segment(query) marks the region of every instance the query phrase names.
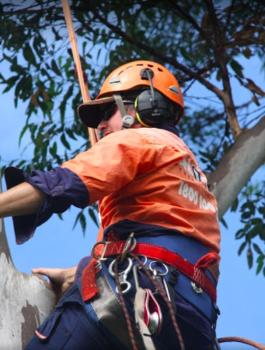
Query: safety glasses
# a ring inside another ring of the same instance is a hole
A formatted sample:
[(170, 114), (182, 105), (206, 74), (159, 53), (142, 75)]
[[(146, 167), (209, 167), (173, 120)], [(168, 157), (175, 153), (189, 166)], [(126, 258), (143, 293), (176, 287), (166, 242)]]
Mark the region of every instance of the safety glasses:
[[(117, 111), (118, 107), (114, 101), (113, 103), (109, 104), (106, 108), (103, 113), (104, 116), (103, 116), (102, 120), (106, 121), (110, 119), (115, 112)], [(129, 109), (129, 106), (133, 106), (133, 101), (131, 100), (123, 100), (123, 102), (127, 111), (128, 107)]]

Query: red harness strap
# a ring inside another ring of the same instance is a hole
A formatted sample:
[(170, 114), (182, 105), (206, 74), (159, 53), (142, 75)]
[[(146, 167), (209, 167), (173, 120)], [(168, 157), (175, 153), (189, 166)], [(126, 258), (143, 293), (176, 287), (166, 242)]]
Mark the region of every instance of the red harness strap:
[[(208, 253), (198, 260), (198, 262), (194, 265), (179, 255), (165, 248), (151, 244), (145, 243), (137, 243), (130, 252), (132, 254), (145, 256), (150, 259), (159, 260), (175, 268), (186, 276), (207, 293), (215, 304), (216, 300), (216, 288), (214, 284), (206, 275), (203, 270), (209, 266), (218, 262), (219, 258), (218, 254), (214, 252)], [(126, 241), (114, 241), (110, 242), (99, 242), (93, 249), (93, 257), (89, 263), (83, 271), (82, 278), (82, 293), (84, 301), (90, 300), (93, 297), (98, 293), (98, 288), (96, 284), (96, 274), (98, 270), (97, 264), (100, 259), (103, 259), (111, 256), (123, 254), (126, 247)]]

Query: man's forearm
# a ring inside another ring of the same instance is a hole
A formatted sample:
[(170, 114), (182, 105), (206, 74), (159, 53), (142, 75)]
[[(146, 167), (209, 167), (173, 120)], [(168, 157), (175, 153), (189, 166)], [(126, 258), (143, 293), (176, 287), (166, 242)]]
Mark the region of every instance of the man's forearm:
[(13, 216), (17, 216), (31, 214), (36, 213), (41, 206), (44, 200), (45, 196), (43, 193), (28, 183), (24, 182), (14, 187), (7, 191), (0, 194), (0, 217)]

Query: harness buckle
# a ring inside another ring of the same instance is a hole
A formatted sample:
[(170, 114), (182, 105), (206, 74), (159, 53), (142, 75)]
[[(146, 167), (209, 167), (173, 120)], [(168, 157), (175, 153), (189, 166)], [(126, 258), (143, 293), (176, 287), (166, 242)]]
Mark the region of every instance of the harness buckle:
[(195, 282), (191, 282), (191, 285), (193, 289), (195, 292), (195, 293), (200, 294), (204, 293), (203, 292), (203, 289), (196, 284)]

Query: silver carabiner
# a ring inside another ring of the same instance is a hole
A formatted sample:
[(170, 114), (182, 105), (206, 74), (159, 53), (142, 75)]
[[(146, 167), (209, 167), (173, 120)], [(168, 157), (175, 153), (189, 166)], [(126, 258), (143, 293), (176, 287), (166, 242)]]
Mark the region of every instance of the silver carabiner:
[[(151, 272), (152, 272), (154, 276), (166, 276), (168, 274), (169, 270), (167, 266), (167, 265), (160, 261), (156, 261), (154, 260), (149, 263), (149, 268)], [(161, 269), (160, 267), (162, 267), (162, 271)]]
[[(132, 287), (131, 283), (127, 280), (128, 275), (132, 268), (133, 264), (132, 258), (128, 257), (128, 266), (123, 270), (118, 272), (118, 276), (121, 288), (121, 293), (124, 294), (128, 292), (131, 288)], [(115, 278), (114, 265), (114, 264), (116, 260), (115, 258), (110, 264), (108, 268), (108, 270), (111, 276)], [(118, 294), (119, 290), (118, 287), (116, 286), (116, 291)]]
[(171, 298), (169, 290), (165, 277), (168, 274), (169, 270), (167, 265), (160, 261), (156, 261), (154, 260), (149, 263), (149, 268), (152, 273), (154, 278), (160, 278), (162, 282), (162, 284), (166, 293), (168, 300), (171, 301)]

